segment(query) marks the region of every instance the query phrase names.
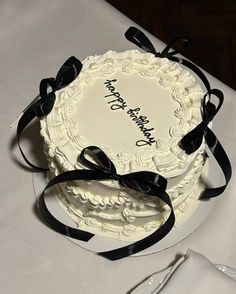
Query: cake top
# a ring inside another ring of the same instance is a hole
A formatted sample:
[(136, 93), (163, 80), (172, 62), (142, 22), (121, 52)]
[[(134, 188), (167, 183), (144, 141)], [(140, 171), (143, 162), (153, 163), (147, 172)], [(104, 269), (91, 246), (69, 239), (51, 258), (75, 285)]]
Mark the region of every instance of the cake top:
[(197, 125), (201, 120), (201, 106), (203, 91), (190, 72), (181, 68), (177, 63), (164, 58), (159, 58), (150, 53), (142, 53), (135, 49), (122, 52), (110, 51), (100, 56), (87, 57), (83, 62), (83, 67), (78, 77), (66, 87), (56, 92), (56, 101), (51, 113), (41, 119), (42, 134), (49, 148), (49, 155), (59, 160), (63, 170), (70, 170), (82, 167), (78, 162), (78, 156), (83, 148), (90, 145), (99, 146), (112, 160), (120, 173), (124, 173), (145, 170), (155, 171), (166, 177), (176, 176), (184, 172), (195, 157), (196, 153), (188, 155), (178, 146), (182, 137)]

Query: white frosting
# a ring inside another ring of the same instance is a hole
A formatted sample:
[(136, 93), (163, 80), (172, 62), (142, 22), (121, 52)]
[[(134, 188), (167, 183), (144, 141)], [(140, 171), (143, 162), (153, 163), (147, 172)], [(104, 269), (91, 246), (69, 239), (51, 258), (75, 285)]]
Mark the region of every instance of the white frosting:
[[(167, 191), (172, 199), (176, 214), (179, 218), (191, 203), (198, 198), (203, 188), (200, 179), (205, 159), (203, 155), (205, 150), (204, 142), (197, 152), (187, 155), (179, 146), (180, 139), (201, 121), (201, 101), (203, 93), (201, 88), (192, 75), (177, 64), (165, 59), (157, 58), (148, 53), (142, 53), (136, 50), (132, 50), (119, 53), (110, 51), (101, 56), (88, 57), (83, 63), (83, 68), (77, 79), (65, 88), (56, 92), (56, 101), (52, 112), (46, 117), (41, 120), (41, 133), (44, 138), (51, 173), (55, 175), (67, 170), (84, 168), (78, 161), (78, 156), (83, 148), (92, 145), (100, 147), (114, 163), (119, 174), (143, 170), (147, 170), (159, 173), (168, 179), (168, 187)], [(57, 188), (59, 202), (68, 212), (71, 217), (83, 228), (91, 232), (124, 240), (133, 240), (159, 226), (170, 213), (165, 206), (154, 198), (120, 187), (115, 181), (89, 182), (80, 181), (75, 183), (68, 183)]]

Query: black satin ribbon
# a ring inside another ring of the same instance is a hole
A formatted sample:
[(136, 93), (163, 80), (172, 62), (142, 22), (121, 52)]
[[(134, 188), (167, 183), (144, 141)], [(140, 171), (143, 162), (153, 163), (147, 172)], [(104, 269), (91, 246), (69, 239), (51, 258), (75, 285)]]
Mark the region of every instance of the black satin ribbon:
[[(197, 150), (200, 146), (204, 137), (207, 144), (212, 153), (223, 172), (225, 179), (225, 185), (215, 188), (206, 188), (201, 197), (201, 199), (206, 199), (218, 196), (225, 190), (232, 176), (232, 168), (228, 157), (219, 141), (213, 132), (209, 129), (208, 125), (217, 113), (223, 104), (224, 96), (222, 92), (218, 89), (211, 89), (209, 81), (204, 74), (196, 65), (189, 61), (179, 57), (173, 56), (181, 52), (181, 47), (183, 48), (188, 46), (188, 41), (185, 39), (174, 39), (170, 44), (166, 46), (162, 52), (157, 52), (151, 42), (144, 33), (137, 28), (131, 27), (126, 31), (125, 35), (127, 39), (138, 46), (145, 51), (151, 53), (160, 58), (167, 58), (172, 61), (180, 63), (184, 65), (196, 73), (206, 87), (207, 91), (203, 98), (202, 107), (202, 116), (204, 120), (191, 131), (183, 137), (180, 143), (180, 147), (188, 154), (190, 154)], [(172, 45), (178, 41), (182, 42), (181, 43), (180, 49), (170, 51)], [(217, 105), (210, 100), (213, 94), (217, 99)]]
[[(203, 118), (202, 122), (198, 125), (191, 131), (183, 137), (180, 143), (181, 147), (184, 149), (187, 154), (190, 154), (194, 152), (201, 146), (203, 139), (207, 132), (209, 122), (211, 122), (221, 107), (223, 103), (224, 98), (223, 94), (220, 90), (216, 89), (213, 89), (209, 91), (211, 92), (205, 94), (203, 98), (202, 105), (202, 118)], [(215, 95), (218, 101), (218, 105), (216, 105), (209, 101), (211, 100), (207, 100), (211, 94)]]
[[(157, 57), (163, 58), (166, 57), (168, 58), (181, 52), (181, 48), (184, 48), (188, 46), (188, 40), (183, 38), (175, 38), (171, 43), (166, 46), (162, 52), (156, 52), (155, 48), (151, 42), (148, 38), (142, 31), (135, 27), (130, 27), (125, 33), (125, 37), (131, 42), (135, 44), (139, 47), (145, 51), (153, 54)], [(170, 51), (172, 45), (179, 41), (181, 41), (180, 48), (176, 50)]]
[[(212, 89), (210, 92), (205, 94), (203, 100), (202, 107), (202, 111), (203, 121), (198, 125), (191, 131), (182, 138), (180, 145), (185, 151), (188, 154), (195, 152), (201, 145), (204, 137), (211, 152), (215, 158), (217, 162), (221, 168), (224, 175), (226, 184), (222, 186), (215, 188), (210, 188), (206, 189), (201, 196), (201, 199), (206, 199), (210, 198), (215, 197), (223, 193), (229, 182), (231, 178), (232, 172), (231, 165), (227, 155), (219, 141), (213, 132), (209, 129), (208, 124), (212, 120), (219, 110), (223, 103), (224, 98), (223, 94), (220, 90), (216, 89)], [(207, 101), (210, 95), (209, 94), (213, 95), (219, 100), (217, 105), (213, 104), (210, 100)]]
[[(115, 260), (129, 256), (145, 249), (156, 243), (166, 236), (174, 226), (175, 217), (170, 197), (166, 192), (167, 180), (160, 175), (152, 172), (144, 171), (121, 175), (117, 174), (115, 166), (112, 162), (101, 149), (95, 146), (90, 146), (84, 149), (83, 149), (79, 157), (80, 162), (88, 168), (83, 170), (74, 170), (65, 172), (53, 178), (46, 186), (39, 198), (39, 209), (44, 219), (51, 228), (56, 231), (69, 237), (85, 241), (87, 241), (94, 236), (93, 234), (73, 228), (62, 223), (53, 216), (48, 209), (45, 202), (45, 192), (51, 187), (57, 184), (69, 181), (80, 180), (116, 180), (121, 186), (135, 190), (144, 194), (154, 196), (163, 201), (170, 209), (170, 213), (167, 219), (163, 225), (147, 237), (134, 243), (117, 249), (99, 253), (98, 254), (110, 260)], [(93, 162), (85, 157), (92, 156), (90, 157), (95, 161)]]
[(73, 56), (66, 60), (66, 61), (61, 67), (58, 72), (55, 79), (52, 77), (41, 80), (39, 90), (40, 98), (28, 107), (26, 109), (20, 119), (17, 126), (17, 140), (20, 151), (26, 163), (35, 171), (45, 171), (49, 169), (45, 168), (39, 167), (30, 162), (25, 155), (20, 144), (20, 140), (22, 132), (25, 128), (35, 117), (39, 118), (46, 115), (50, 113), (54, 105), (55, 101), (55, 91), (65, 87), (70, 83), (77, 77), (80, 72), (82, 68), (82, 63), (76, 58)]

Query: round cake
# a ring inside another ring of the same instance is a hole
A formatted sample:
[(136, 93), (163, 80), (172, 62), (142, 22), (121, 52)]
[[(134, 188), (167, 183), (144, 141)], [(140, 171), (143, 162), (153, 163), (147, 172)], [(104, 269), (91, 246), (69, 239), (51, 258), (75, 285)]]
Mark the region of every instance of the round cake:
[[(183, 69), (180, 65), (165, 58), (159, 58), (150, 53), (143, 53), (137, 50), (129, 50), (122, 53), (110, 51), (100, 56), (93, 56), (86, 58), (83, 62), (83, 67), (77, 78), (66, 87), (56, 92), (56, 101), (52, 111), (46, 116), (41, 119), (41, 134), (44, 138), (46, 154), (49, 162), (50, 176), (52, 177), (65, 171), (85, 168), (78, 159), (80, 153), (87, 146), (97, 146), (102, 149), (114, 164), (118, 173), (123, 174), (139, 171), (150, 171), (160, 174), (168, 180), (167, 192), (171, 198), (176, 218), (176, 225), (196, 208), (199, 197), (204, 188), (203, 173), (206, 160), (204, 141), (197, 151), (189, 155), (180, 147), (180, 139), (202, 121), (201, 105), (204, 94), (199, 84), (188, 70)], [(76, 181), (64, 183), (57, 186), (56, 195), (60, 204), (69, 216), (73, 219), (80, 229), (103, 236), (125, 241), (135, 241), (148, 234), (160, 227), (169, 215), (169, 209), (161, 200), (121, 186), (114, 179), (104, 181)]]

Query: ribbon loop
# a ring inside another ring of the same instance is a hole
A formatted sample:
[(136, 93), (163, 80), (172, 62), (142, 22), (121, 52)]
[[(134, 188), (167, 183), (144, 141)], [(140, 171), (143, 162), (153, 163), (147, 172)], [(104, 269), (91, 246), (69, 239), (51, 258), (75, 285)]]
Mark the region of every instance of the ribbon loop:
[[(202, 103), (203, 111), (203, 121), (207, 123), (208, 123), (213, 120), (213, 119), (221, 107), (223, 103), (224, 99), (224, 96), (222, 92), (218, 89), (212, 89), (206, 93), (203, 98), (203, 105)], [(211, 100), (212, 96), (211, 98), (212, 93), (218, 99), (217, 104), (213, 103)], [(209, 99), (207, 102), (207, 97), (209, 97)]]
[(135, 27), (130, 27), (125, 33), (125, 37), (131, 42), (135, 44), (142, 49), (147, 52), (155, 54), (157, 53), (152, 43), (151, 42), (144, 33), (137, 28)]
[(71, 83), (77, 77), (80, 72), (82, 68), (82, 64), (76, 57), (72, 56), (71, 57), (66, 60), (66, 61), (61, 67), (58, 72), (56, 76), (56, 85), (55, 90), (61, 89)]
[(40, 96), (41, 98), (32, 105), (32, 109), (34, 110), (36, 116), (39, 118), (46, 115), (51, 112), (55, 102), (55, 95), (54, 91), (56, 84), (56, 80), (53, 78), (49, 78), (41, 80), (40, 85)]
[[(145, 34), (137, 28), (134, 27), (130, 27), (125, 33), (125, 37), (130, 41), (145, 51), (153, 54), (157, 57), (162, 58), (167, 58), (177, 54), (181, 52), (183, 48), (187, 47), (188, 45), (188, 40), (183, 38), (177, 38), (175, 39), (166, 46), (162, 52), (156, 52), (155, 48), (151, 42)], [(181, 41), (179, 48), (170, 52), (169, 51), (171, 48), (171, 46), (180, 41)]]

